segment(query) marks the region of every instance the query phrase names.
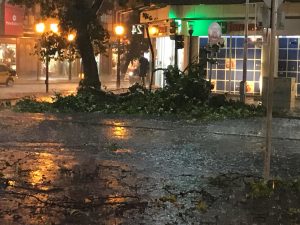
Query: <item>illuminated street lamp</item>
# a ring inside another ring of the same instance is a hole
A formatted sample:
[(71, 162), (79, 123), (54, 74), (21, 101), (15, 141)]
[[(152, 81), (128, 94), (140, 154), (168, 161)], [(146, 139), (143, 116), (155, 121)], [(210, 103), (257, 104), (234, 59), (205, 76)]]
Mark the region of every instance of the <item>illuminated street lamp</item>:
[(69, 34), (67, 38), (69, 42), (71, 42), (75, 39), (75, 35), (73, 34)]
[(58, 33), (59, 32), (58, 25), (59, 24), (53, 23), (55, 24), (50, 24), (50, 30), (54, 33)]
[(36, 32), (42, 34), (45, 30), (45, 24), (43, 23), (40, 23), (36, 24), (35, 28)]
[[(49, 87), (49, 62), (50, 60), (48, 54), (46, 54), (46, 77), (45, 81), (46, 89), (46, 93), (48, 93)], [(42, 34), (45, 32), (45, 24), (41, 22), (41, 23), (36, 24), (35, 28), (37, 33)], [(40, 50), (40, 45), (39, 48)]]
[(152, 26), (149, 28), (149, 32), (150, 36), (154, 36), (158, 35), (159, 31), (157, 27), (156, 26)]
[(71, 34), (73, 33), (69, 34), (68, 33), (67, 39), (69, 42), (69, 51), (68, 49), (69, 53), (69, 80), (73, 79), (72, 78), (72, 55), (70, 47), (71, 49), (71, 45), (75, 38), (75, 34)]
[(114, 30), (116, 35), (117, 35), (118, 39), (117, 40), (117, 80), (116, 84), (117, 88), (120, 88), (120, 79), (121, 81), (120, 76), (120, 53), (121, 41), (121, 37), (124, 33), (124, 27), (121, 25), (117, 25)]
[[(46, 93), (48, 93), (49, 87), (49, 65), (50, 59), (48, 51), (50, 49), (46, 49), (45, 59), (46, 71), (46, 77), (45, 81), (46, 89)], [(36, 23), (35, 28), (36, 32), (41, 35), (48, 31), (49, 31), (49, 29), (46, 30), (46, 28), (45, 23), (41, 22), (37, 24)], [(53, 23), (51, 24), (50, 24), (50, 31), (56, 34), (59, 32), (58, 25), (57, 23)], [(41, 47), (39, 43), (38, 49), (39, 47), (39, 52)], [(39, 75), (40, 71), (38, 68), (38, 73)]]

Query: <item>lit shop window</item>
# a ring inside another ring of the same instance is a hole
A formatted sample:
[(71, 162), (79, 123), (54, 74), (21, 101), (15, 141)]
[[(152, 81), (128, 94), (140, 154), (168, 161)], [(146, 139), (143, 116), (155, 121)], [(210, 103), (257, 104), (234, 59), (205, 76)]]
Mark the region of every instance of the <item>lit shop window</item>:
[(279, 46), (278, 75), (280, 77), (292, 77), (296, 79), (297, 87), (297, 95), (300, 94), (300, 37), (298, 36), (280, 36), (279, 39)]
[[(227, 37), (223, 37), (225, 41), (225, 46), (219, 50), (216, 56), (217, 63), (212, 66), (212, 81), (215, 85), (213, 91), (218, 92), (230, 92), (234, 94), (239, 94), (240, 81), (242, 80), (243, 72), (243, 56), (244, 38), (240, 36), (235, 36), (229, 37), (225, 36)], [(260, 94), (260, 90), (261, 84), (260, 85), (261, 65), (261, 46), (253, 43), (254, 42), (249, 42), (248, 49), (247, 72), (247, 85), (246, 89), (247, 93), (252, 94)], [(208, 37), (200, 37), (200, 47), (205, 47), (208, 42)], [(207, 78), (209, 75), (209, 69), (210, 65), (208, 63), (207, 68)]]

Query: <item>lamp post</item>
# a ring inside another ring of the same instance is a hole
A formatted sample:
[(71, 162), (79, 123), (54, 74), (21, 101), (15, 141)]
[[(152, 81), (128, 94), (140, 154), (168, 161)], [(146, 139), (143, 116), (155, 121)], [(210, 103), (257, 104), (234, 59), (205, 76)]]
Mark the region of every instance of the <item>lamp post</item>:
[(246, 0), (245, 9), (245, 13), (244, 32), (244, 42), (243, 61), (243, 75), (242, 80), (240, 83), (240, 101), (244, 103), (245, 103), (246, 97), (246, 90), (247, 72), (247, 68), (248, 50), (248, 29), (249, 11), (249, 0)]
[(69, 42), (69, 80), (73, 79), (72, 78), (72, 54), (70, 49), (71, 45), (73, 42), (75, 38), (75, 35), (73, 34), (69, 34), (67, 38), (67, 39)]
[(115, 33), (117, 36), (118, 37), (117, 42), (117, 76), (116, 87), (119, 88), (120, 88), (120, 79), (121, 81), (120, 76), (120, 55), (121, 41), (121, 37), (124, 33), (124, 27), (121, 25), (117, 25), (115, 28)]
[(193, 29), (193, 25), (191, 24), (189, 24), (189, 31), (188, 29), (189, 37), (189, 53), (188, 58), (189, 72), (191, 71), (190, 66), (191, 68), (192, 53), (192, 35), (194, 31)]
[[(50, 57), (49, 48), (45, 47), (45, 55), (46, 73), (45, 83), (46, 87), (46, 93), (48, 93), (49, 89), (49, 67)], [(45, 24), (41, 22), (41, 23), (36, 24), (35, 28), (36, 32), (40, 34), (41, 35), (45, 33)], [(54, 23), (52, 24), (50, 24), (50, 31), (54, 33), (58, 33), (59, 32), (58, 28), (58, 24)], [(39, 45), (39, 49), (41, 47), (43, 47)], [(39, 50), (40, 52), (40, 49)]]
[(151, 39), (151, 37), (158, 35), (159, 31), (157, 27), (153, 26), (149, 28), (148, 24), (146, 27), (146, 33), (151, 54), (151, 75), (150, 80), (149, 89), (151, 92), (153, 81), (155, 69), (155, 58), (153, 46)]
[[(45, 81), (46, 89), (46, 93), (48, 93), (49, 89), (49, 57), (47, 53), (46, 55), (46, 60), (45, 58), (46, 68), (46, 74), (45, 74), (46, 76)], [(36, 27), (35, 27), (37, 34), (38, 32), (41, 36), (44, 33), (45, 29), (45, 24), (41, 22), (41, 23), (36, 24)]]

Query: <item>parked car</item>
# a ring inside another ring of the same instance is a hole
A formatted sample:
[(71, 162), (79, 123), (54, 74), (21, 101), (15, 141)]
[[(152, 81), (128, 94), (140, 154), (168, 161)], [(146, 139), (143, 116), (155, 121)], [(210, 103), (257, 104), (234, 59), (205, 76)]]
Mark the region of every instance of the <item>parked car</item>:
[(9, 86), (13, 86), (14, 82), (17, 77), (16, 71), (7, 66), (6, 64), (0, 63), (0, 84), (4, 84), (9, 87)]

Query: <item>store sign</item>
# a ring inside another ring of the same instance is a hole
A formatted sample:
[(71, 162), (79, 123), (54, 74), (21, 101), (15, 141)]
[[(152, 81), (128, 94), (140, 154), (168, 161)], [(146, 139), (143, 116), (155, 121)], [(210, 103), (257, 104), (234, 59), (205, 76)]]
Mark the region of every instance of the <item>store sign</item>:
[(136, 24), (132, 25), (132, 31), (131, 31), (133, 35), (144, 35), (144, 25), (142, 24)]
[(21, 7), (12, 5), (5, 3), (4, 12), (4, 35), (8, 35), (21, 36), (23, 35), (23, 31), (24, 13), (24, 9)]

